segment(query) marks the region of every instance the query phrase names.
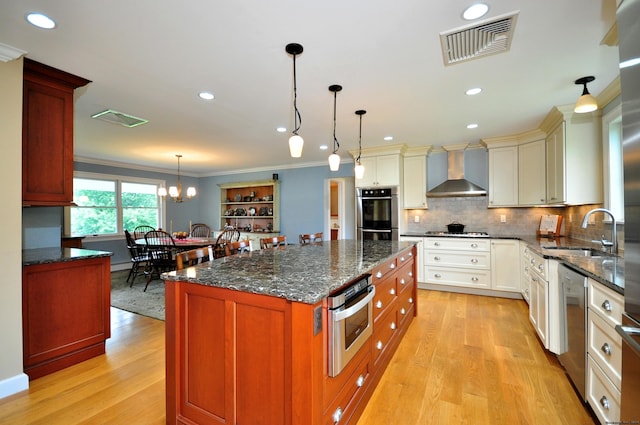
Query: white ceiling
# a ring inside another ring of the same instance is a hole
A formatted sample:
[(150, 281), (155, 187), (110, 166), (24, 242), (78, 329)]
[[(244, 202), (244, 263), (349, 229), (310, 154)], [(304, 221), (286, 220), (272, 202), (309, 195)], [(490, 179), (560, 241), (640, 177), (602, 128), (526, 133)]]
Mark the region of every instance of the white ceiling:
[[(312, 1), (288, 0), (186, 0), (112, 0), (105, 2), (78, 0), (1, 0), (0, 5), (0, 42), (28, 52), (27, 57), (94, 81), (76, 93), (75, 132), (75, 157), (171, 170), (176, 168), (175, 154), (183, 154), (181, 166), (185, 174), (202, 176), (258, 168), (273, 168), (325, 163), (330, 151), (320, 151), (319, 145), (332, 143), (333, 94), (327, 90), (332, 83), (344, 86), (337, 98), (337, 136), (343, 161), (350, 160), (348, 150), (357, 149), (358, 118), (353, 111), (364, 108), (362, 147), (404, 143), (409, 146), (475, 143), (484, 138), (519, 133), (536, 128), (552, 106), (573, 103), (582, 91), (573, 81), (588, 74), (597, 77), (588, 89), (597, 95), (618, 76), (618, 49), (600, 43), (615, 20), (615, 0), (487, 0), (491, 10), (481, 21), (519, 10), (511, 51), (447, 67), (443, 63), (439, 34), (469, 24), (460, 14), (473, 0), (334, 0)], [(298, 106), (302, 116), (301, 134), (305, 141), (302, 159), (291, 159), (288, 152), (288, 133), (276, 133), (277, 126), (293, 127), (292, 98), (292, 57), (285, 52), (286, 43), (302, 43), (305, 51), (297, 57)], [(109, 108), (147, 119), (149, 123), (133, 129), (93, 119), (89, 116)], [(41, 11), (57, 21), (56, 30), (40, 30), (27, 23), (24, 17), (28, 11)], [(208, 103), (196, 96), (204, 90), (215, 92), (216, 98)], [(464, 90), (478, 86), (484, 88), (482, 94), (468, 98)], [(474, 131), (465, 127), (471, 122), (480, 124)], [(391, 143), (382, 140), (387, 134), (395, 137)]]

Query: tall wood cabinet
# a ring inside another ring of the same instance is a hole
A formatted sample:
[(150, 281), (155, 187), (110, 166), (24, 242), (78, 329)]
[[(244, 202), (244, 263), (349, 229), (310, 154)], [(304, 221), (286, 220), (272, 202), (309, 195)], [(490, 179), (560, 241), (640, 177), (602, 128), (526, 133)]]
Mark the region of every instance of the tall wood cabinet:
[(23, 136), (22, 197), (24, 206), (51, 206), (70, 205), (73, 200), (73, 160), (74, 90), (91, 82), (85, 79), (28, 59), (24, 59), (23, 84)]
[(244, 232), (254, 232), (258, 234), (267, 233), (279, 233), (280, 229), (279, 198), (279, 180), (263, 180), (220, 184), (220, 229), (230, 226)]

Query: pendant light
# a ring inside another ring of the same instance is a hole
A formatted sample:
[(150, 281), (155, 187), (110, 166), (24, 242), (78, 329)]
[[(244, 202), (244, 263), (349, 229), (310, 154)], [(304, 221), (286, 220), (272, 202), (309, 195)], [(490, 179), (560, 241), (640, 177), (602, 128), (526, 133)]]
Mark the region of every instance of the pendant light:
[(333, 152), (328, 158), (330, 169), (332, 171), (338, 171), (340, 163), (340, 157), (337, 153), (339, 147), (339, 143), (336, 137), (336, 111), (337, 93), (342, 90), (342, 86), (338, 85), (332, 85), (328, 88), (334, 95), (334, 99), (333, 122)]
[(158, 195), (164, 198), (169, 195), (170, 199), (177, 203), (181, 203), (190, 200), (196, 196), (196, 187), (188, 187), (186, 194), (186, 198), (183, 198), (182, 193), (182, 189), (180, 171), (180, 159), (182, 156), (181, 154), (174, 155), (178, 158), (178, 178), (176, 186), (170, 186), (168, 193), (165, 187), (160, 187), (158, 190)]
[(595, 80), (595, 77), (591, 76), (587, 76), (575, 80), (575, 85), (583, 85), (583, 92), (576, 103), (575, 107), (574, 112), (579, 113), (586, 113), (594, 111), (598, 109), (597, 101), (594, 96), (590, 94), (587, 88), (587, 84)]
[(290, 157), (297, 158), (301, 157), (304, 141), (302, 137), (298, 135), (301, 123), (301, 116), (297, 106), (297, 95), (296, 72), (296, 55), (303, 53), (303, 46), (296, 43), (291, 43), (286, 46), (286, 53), (293, 55), (293, 95), (294, 117), (294, 130), (292, 131), (292, 135), (289, 140)]
[(364, 175), (365, 167), (360, 163), (362, 144), (361, 145), (362, 127), (362, 115), (366, 114), (366, 110), (356, 110), (355, 114), (359, 115), (360, 125), (359, 130), (358, 151), (358, 155), (356, 159), (356, 164), (354, 168), (355, 178), (358, 179), (362, 179)]

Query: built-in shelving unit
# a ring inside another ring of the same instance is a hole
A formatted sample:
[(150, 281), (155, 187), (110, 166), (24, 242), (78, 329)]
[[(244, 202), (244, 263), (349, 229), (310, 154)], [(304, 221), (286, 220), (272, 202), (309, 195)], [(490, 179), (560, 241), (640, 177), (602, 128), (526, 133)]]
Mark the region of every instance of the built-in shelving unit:
[(263, 181), (252, 181), (220, 184), (221, 193), (220, 212), (220, 229), (230, 226), (243, 232), (260, 233), (279, 233), (280, 229), (279, 198), (279, 180), (265, 180)]

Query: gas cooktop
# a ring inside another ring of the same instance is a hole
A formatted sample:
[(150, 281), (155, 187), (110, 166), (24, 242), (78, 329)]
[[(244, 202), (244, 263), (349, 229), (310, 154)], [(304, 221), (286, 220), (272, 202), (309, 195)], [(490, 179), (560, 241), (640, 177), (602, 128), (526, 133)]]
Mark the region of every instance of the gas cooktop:
[(456, 232), (434, 231), (426, 231), (424, 235), (431, 236), (457, 237), (475, 237), (473, 238), (483, 237), (487, 238), (490, 237), (488, 233), (484, 232)]

